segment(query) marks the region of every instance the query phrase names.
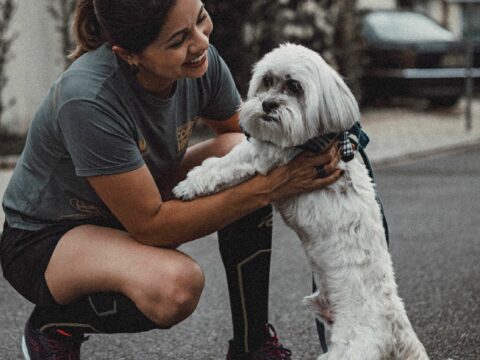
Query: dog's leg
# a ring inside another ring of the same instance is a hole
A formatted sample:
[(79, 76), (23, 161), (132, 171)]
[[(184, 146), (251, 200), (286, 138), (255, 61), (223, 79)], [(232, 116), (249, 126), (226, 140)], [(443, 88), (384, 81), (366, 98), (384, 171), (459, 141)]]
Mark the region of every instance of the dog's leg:
[[(383, 357), (379, 349), (374, 347), (369, 344), (360, 347), (352, 343), (347, 346), (341, 345), (331, 346), (328, 351), (329, 357), (326, 359), (333, 360), (372, 360), (385, 360), (389, 357)], [(394, 358), (389, 358), (392, 360)], [(368, 340), (363, 340), (367, 341), (368, 344)]]
[(386, 354), (393, 350), (393, 345), (389, 348), (388, 344), (393, 344), (394, 340), (389, 322), (384, 320), (383, 312), (376, 305), (372, 305), (373, 299), (369, 298), (369, 291), (357, 280), (362, 278), (366, 266), (351, 265), (343, 268), (337, 265), (335, 273), (331, 272), (331, 278), (335, 277), (336, 282), (332, 281), (328, 287), (328, 293), (334, 317), (330, 329), (330, 342), (328, 350), (329, 355), (328, 360), (387, 360)]
[(229, 153), (225, 156), (221, 158), (214, 157), (205, 160), (201, 165), (194, 168), (188, 173), (187, 178), (178, 184), (173, 190), (175, 196), (184, 200), (190, 200), (198, 196), (207, 195), (221, 191), (226, 188), (240, 183), (255, 175), (256, 170), (251, 159), (254, 150), (249, 142), (245, 141), (237, 146)]
[(334, 322), (334, 314), (333, 309), (327, 297), (319, 290), (314, 293), (308, 296), (303, 299), (303, 303), (316, 314), (319, 316), (319, 320), (321, 320), (327, 327), (331, 326)]
[(430, 360), (423, 345), (418, 338), (405, 312), (403, 304), (398, 297), (397, 302), (399, 304), (395, 319), (393, 322), (393, 332), (396, 341), (395, 352), (395, 359), (402, 360)]
[(318, 356), (317, 360), (328, 360), (330, 359), (329, 355), (330, 353), (328, 352), (323, 354), (322, 354)]
[[(329, 356), (328, 360), (388, 360), (386, 359), (393, 360), (393, 357), (388, 357), (385, 352), (383, 341), (375, 337), (375, 332), (367, 326), (356, 326), (359, 324), (351, 323), (345, 323), (338, 327), (339, 324), (335, 323), (332, 327), (332, 333), (331, 340), (328, 351)], [(339, 318), (336, 322), (340, 322)]]

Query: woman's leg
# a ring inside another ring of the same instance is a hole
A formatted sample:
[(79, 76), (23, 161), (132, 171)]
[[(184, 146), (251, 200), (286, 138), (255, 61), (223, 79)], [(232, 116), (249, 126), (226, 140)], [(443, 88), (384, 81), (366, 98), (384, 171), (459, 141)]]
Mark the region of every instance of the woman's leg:
[[(53, 297), (60, 306), (36, 307), (31, 320), (36, 330), (58, 327), (72, 331), (91, 332), (132, 332), (152, 329), (153, 327), (166, 328), (173, 326), (190, 315), (196, 307), (204, 285), (203, 273), (197, 264), (186, 255), (176, 250), (151, 247), (141, 244), (124, 231), (91, 225), (81, 225), (67, 232), (60, 240), (53, 253), (45, 273), (46, 282)], [(129, 329), (128, 324), (136, 324), (137, 329)]]
[[(272, 208), (268, 206), (253, 213), (231, 224), (218, 232), (219, 246), (227, 278), (233, 325), (234, 338), (230, 343), (230, 351), (236, 353), (244, 353), (258, 349), (264, 342), (268, 334), (266, 328), (268, 321), (268, 308), (270, 261), (272, 234)], [(245, 139), (243, 134), (232, 133), (222, 135), (192, 147), (188, 151), (180, 169), (177, 181), (183, 179), (188, 171), (208, 157), (225, 155), (237, 144)]]
[(234, 333), (233, 339), (230, 343), (230, 352), (238, 354), (252, 352), (261, 347), (268, 335), (266, 328), (268, 321), (269, 282), (272, 235), (272, 208), (268, 206), (253, 213), (229, 225), (218, 232), (219, 246), (227, 277)]
[[(154, 327), (166, 328), (178, 323), (189, 315), (196, 307), (204, 282), (203, 275), (197, 264), (186, 255), (176, 250), (148, 247), (139, 243), (124, 231), (90, 225), (85, 225), (73, 229), (64, 235), (56, 247), (45, 273), (45, 277), (51, 293), (61, 307), (37, 306), (31, 317), (31, 321), (36, 329), (46, 329), (60, 323), (76, 324), (77, 329), (86, 323), (82, 331), (117, 332), (132, 332), (148, 330)], [(192, 168), (210, 156), (223, 156), (245, 138), (242, 134), (225, 134), (196, 145), (188, 149), (187, 153), (174, 179), (162, 189), (162, 194), (169, 194), (172, 187)], [(111, 310), (116, 306), (116, 311)]]

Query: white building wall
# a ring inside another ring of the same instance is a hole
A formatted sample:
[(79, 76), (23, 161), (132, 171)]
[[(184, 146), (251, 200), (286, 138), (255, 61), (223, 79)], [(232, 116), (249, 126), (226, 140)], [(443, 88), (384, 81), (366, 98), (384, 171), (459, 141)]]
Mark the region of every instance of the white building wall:
[(11, 58), (6, 67), (6, 74), (8, 78), (8, 82), (3, 94), (3, 100), (5, 104), (11, 99), (15, 99), (16, 103), (13, 107), (7, 109), (2, 119), (2, 123), (12, 132), (25, 133), (36, 109), (47, 92), (51, 84), (63, 70), (63, 65), (61, 54), (60, 36), (56, 31), (54, 21), (46, 9), (49, 0), (17, 0), (17, 9), (12, 20), (10, 29), (17, 33), (17, 37), (13, 43), (10, 52)]
[(463, 15), (461, 7), (457, 5), (450, 5), (449, 11), (448, 22), (448, 28), (460, 39), (463, 35)]
[(457, 4), (450, 4), (449, 6), (449, 10), (448, 25), (449, 29), (456, 34), (459, 38), (463, 38), (463, 24), (464, 26), (463, 10), (461, 6)]
[(396, 6), (396, 1), (394, 0), (358, 0), (358, 5), (360, 9), (394, 9)]

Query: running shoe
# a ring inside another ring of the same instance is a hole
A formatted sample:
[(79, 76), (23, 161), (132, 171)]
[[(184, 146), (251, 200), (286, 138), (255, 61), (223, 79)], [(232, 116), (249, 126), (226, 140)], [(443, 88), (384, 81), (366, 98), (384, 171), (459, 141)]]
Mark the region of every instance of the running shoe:
[(226, 360), (291, 360), (291, 351), (283, 346), (279, 341), (276, 332), (274, 328), (270, 323), (266, 325), (267, 338), (260, 348), (254, 351), (247, 353), (239, 354), (235, 354), (232, 349), (232, 342), (230, 341), (229, 345), (229, 349)]
[(87, 340), (87, 337), (80, 335), (73, 335), (59, 329), (52, 330), (45, 332), (34, 330), (29, 320), (27, 322), (22, 340), (22, 348), (23, 354), (26, 360), (80, 360), (80, 348), (82, 343)]

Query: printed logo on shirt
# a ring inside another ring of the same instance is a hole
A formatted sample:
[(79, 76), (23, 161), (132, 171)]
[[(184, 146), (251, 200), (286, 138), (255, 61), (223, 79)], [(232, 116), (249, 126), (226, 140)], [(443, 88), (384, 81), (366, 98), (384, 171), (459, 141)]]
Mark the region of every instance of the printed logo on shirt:
[(147, 144), (145, 138), (141, 137), (138, 141), (138, 147), (141, 153), (141, 155), (145, 155), (147, 152)]
[(194, 126), (198, 119), (198, 116), (192, 120), (181, 126), (177, 128), (177, 147), (178, 153), (183, 153), (186, 149), (188, 145), (193, 129)]
[(72, 214), (60, 216), (60, 219), (65, 220), (67, 219), (72, 220), (77, 220), (86, 219), (90, 218), (97, 217), (104, 215), (102, 211), (99, 207), (94, 204), (86, 202), (82, 200), (73, 198), (74, 199), (70, 199), (70, 206), (75, 210), (79, 212), (78, 214)]

